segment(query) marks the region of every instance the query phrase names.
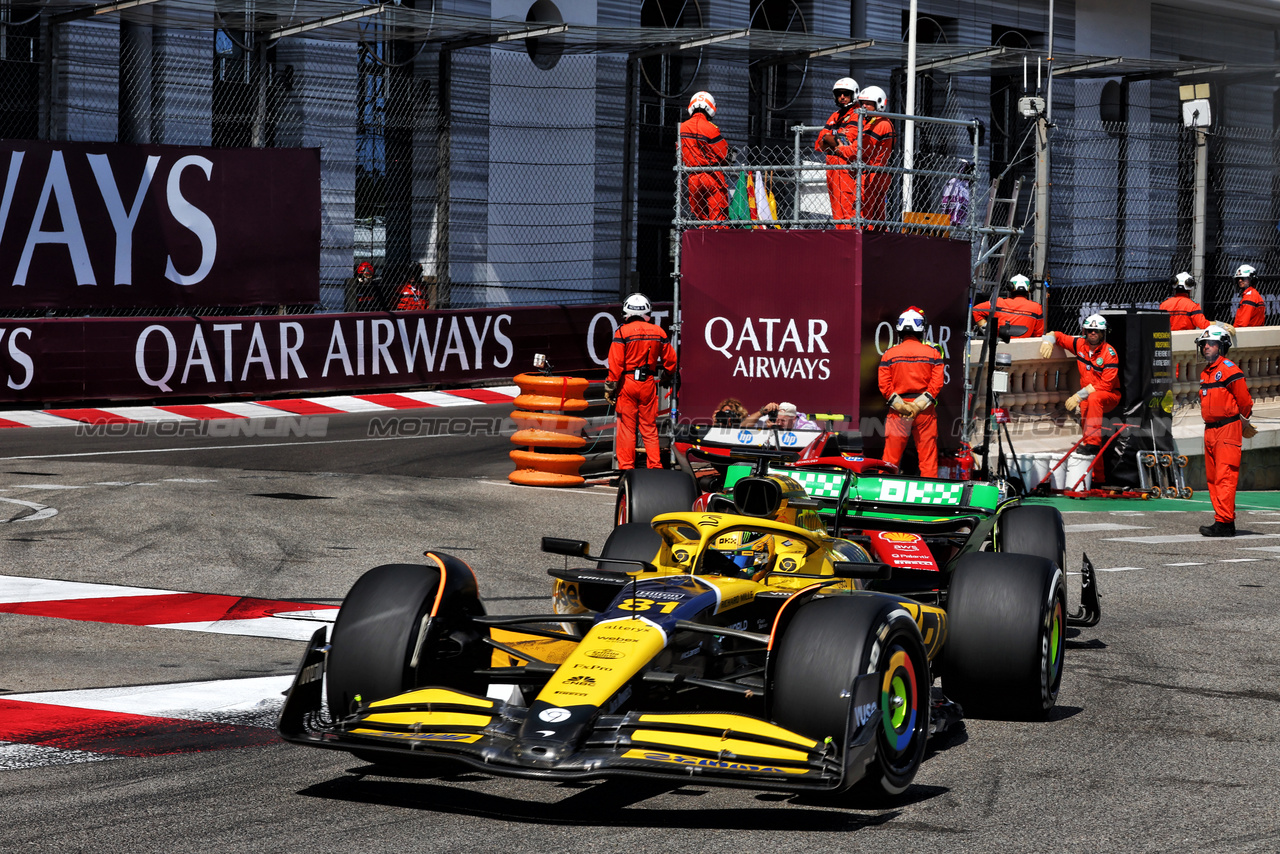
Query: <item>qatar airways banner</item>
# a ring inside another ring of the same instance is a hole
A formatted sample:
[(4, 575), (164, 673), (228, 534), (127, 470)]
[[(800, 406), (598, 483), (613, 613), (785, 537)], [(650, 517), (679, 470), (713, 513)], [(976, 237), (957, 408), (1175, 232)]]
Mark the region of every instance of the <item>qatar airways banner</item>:
[(838, 413), (857, 418), (862, 286), (857, 279), (861, 243), (841, 237), (854, 232), (698, 229), (684, 232), (681, 259), (681, 384), (679, 407), (681, 421), (710, 420), (720, 399), (736, 396), (752, 411), (769, 402), (791, 401), (804, 413)]
[[(0, 321), (0, 404), (62, 400), (157, 400), (166, 398), (256, 396), (397, 388), (431, 384), (460, 384), (508, 378), (531, 369), (534, 353), (546, 354), (557, 374), (600, 371), (606, 366), (609, 347), (619, 321), (620, 305), (490, 309), (486, 310), (344, 315), (22, 320)], [(665, 327), (670, 316), (670, 305), (655, 305), (654, 320)]]
[(151, 307), (316, 303), (319, 292), (320, 204), (320, 150), (275, 148), (234, 149), (3, 140), (0, 149), (0, 309)]
[(736, 396), (752, 411), (769, 402), (791, 401), (803, 412), (844, 415), (843, 429), (860, 429), (869, 451), (881, 447), (887, 406), (878, 388), (878, 367), (882, 354), (896, 342), (896, 317), (910, 305), (923, 309), (929, 321), (928, 340), (939, 346), (945, 360), (946, 382), (939, 400), (939, 442), (944, 449), (958, 446), (963, 380), (962, 366), (970, 252), (968, 243), (943, 238), (851, 230), (704, 230), (685, 231), (682, 246), (682, 382), (679, 405), (681, 421), (707, 420), (723, 397)]

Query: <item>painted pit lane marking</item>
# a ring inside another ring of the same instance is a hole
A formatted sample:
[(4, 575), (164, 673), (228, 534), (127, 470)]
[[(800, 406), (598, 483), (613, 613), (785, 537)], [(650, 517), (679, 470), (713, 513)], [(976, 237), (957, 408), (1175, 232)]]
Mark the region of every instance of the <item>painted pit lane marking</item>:
[(1262, 558), (1236, 558), (1234, 559), (1222, 559), (1218, 562), (1225, 562), (1229, 563), (1240, 562), (1255, 562), (1263, 560)]
[(206, 594), (6, 576), (0, 576), (0, 612), (80, 621), (305, 641), (321, 626), (332, 623), (339, 606), (213, 594)]
[(1066, 533), (1079, 533), (1109, 531), (1150, 529), (1151, 526), (1135, 525), (1130, 525), (1115, 523), (1103, 522), (1105, 523), (1091, 523), (1069, 524), (1063, 526)]
[(285, 700), (282, 695), (292, 683), (291, 675), (243, 679), (10, 695), (0, 697), (0, 743), (0, 766), (0, 770), (50, 766), (114, 758), (169, 755), (265, 745), (279, 741), (272, 728)]
[(1203, 566), (1208, 564), (1201, 562), (1184, 562), (1182, 563), (1172, 563), (1164, 564), (1164, 566), (1169, 567), (1198, 566)]
[(1146, 569), (1145, 567), (1125, 566), (1120, 567), (1110, 568), (1096, 568), (1095, 572), (1112, 572), (1135, 571), (1141, 571)]

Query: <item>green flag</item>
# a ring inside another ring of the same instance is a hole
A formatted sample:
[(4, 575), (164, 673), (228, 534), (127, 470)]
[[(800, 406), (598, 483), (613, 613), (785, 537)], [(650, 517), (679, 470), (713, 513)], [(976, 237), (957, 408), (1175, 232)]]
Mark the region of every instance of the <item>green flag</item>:
[(751, 218), (748, 183), (748, 177), (746, 172), (741, 172), (728, 209), (728, 219), (733, 220), (739, 220), (750, 223)]

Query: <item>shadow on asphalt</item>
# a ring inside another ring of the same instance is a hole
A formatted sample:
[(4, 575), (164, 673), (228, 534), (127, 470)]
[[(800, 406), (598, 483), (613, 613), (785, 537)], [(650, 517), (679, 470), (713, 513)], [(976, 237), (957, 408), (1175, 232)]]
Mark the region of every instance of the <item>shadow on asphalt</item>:
[[(549, 788), (572, 793), (554, 803), (535, 802), (444, 784), (453, 783), (481, 783), (495, 779), (483, 774), (470, 772), (412, 777), (389, 777), (379, 776), (343, 776), (298, 791), (304, 797), (541, 824), (651, 828), (705, 828), (710, 820), (717, 827), (742, 830), (849, 831), (882, 825), (898, 817), (901, 811), (857, 809), (850, 797), (837, 795), (801, 795), (743, 790), (740, 809), (713, 808), (714, 818), (691, 801), (687, 807), (626, 809), (658, 795), (675, 795), (692, 799), (707, 794), (700, 786), (638, 779), (548, 784)], [(891, 804), (897, 808), (928, 800), (950, 790), (941, 787), (913, 786)], [(360, 775), (371, 770), (371, 765), (352, 770)]]
[(1084, 711), (1082, 707), (1055, 705), (1046, 717), (1044, 722), (1048, 723), (1060, 721), (1068, 719), (1077, 715)]

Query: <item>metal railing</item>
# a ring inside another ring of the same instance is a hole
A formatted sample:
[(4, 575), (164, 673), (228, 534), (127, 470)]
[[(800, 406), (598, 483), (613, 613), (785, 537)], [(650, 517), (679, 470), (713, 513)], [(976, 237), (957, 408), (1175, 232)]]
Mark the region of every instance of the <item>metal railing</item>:
[[(902, 145), (894, 144), (887, 163), (875, 166), (864, 162), (863, 134), (858, 134), (856, 159), (847, 165), (833, 165), (805, 139), (812, 139), (825, 126), (795, 125), (789, 128), (794, 141), (790, 147), (742, 147), (731, 150), (731, 164), (719, 166), (688, 166), (683, 163), (678, 139), (675, 168), (677, 173), (674, 226), (678, 231), (702, 227), (722, 227), (727, 223), (747, 227), (819, 228), (852, 227), (905, 228), (914, 231), (967, 238), (976, 231), (971, 214), (980, 208), (981, 200), (974, 197), (974, 175), (980, 157), (978, 123), (973, 121), (858, 110), (859, 124), (872, 115), (891, 121), (895, 143), (902, 139), (902, 125), (913, 123), (920, 138), (912, 164), (905, 164)], [(770, 185), (760, 198), (772, 199), (777, 209), (753, 219), (710, 220), (694, 218), (689, 191), (689, 176), (702, 173), (720, 174), (735, 196), (746, 180), (754, 186), (757, 174)], [(854, 216), (842, 218), (833, 216), (829, 195), (828, 175), (847, 172), (855, 177)], [(884, 217), (864, 216), (864, 191), (876, 175), (886, 175), (883, 198)], [(946, 201), (948, 186), (964, 186), (954, 197), (967, 199), (962, 222), (955, 222), (958, 204)], [(947, 140), (945, 130), (962, 131)], [(774, 180), (779, 175), (787, 177), (781, 183)]]

